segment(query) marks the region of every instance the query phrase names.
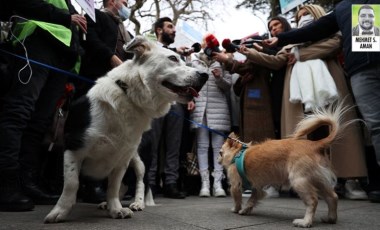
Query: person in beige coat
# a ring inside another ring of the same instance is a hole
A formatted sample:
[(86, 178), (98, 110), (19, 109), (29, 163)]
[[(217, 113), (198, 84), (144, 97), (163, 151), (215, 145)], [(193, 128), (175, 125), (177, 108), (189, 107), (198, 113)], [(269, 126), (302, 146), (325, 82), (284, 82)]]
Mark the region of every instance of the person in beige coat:
[[(363, 137), (363, 133), (358, 122), (347, 128), (340, 139), (330, 148), (329, 155), (334, 169), (338, 177), (347, 179), (358, 178), (367, 176), (367, 171), (365, 161)], [(337, 60), (337, 55), (341, 49), (341, 35), (336, 33), (333, 37), (299, 47), (298, 51), (299, 61), (315, 59), (323, 59), (336, 85), (340, 99), (345, 99), (345, 105), (350, 106), (354, 106), (353, 98), (351, 94), (342, 68)], [(284, 85), (281, 124), (281, 132), (282, 138), (286, 138), (292, 134), (297, 124), (304, 116), (303, 103), (298, 103), (294, 104), (289, 102), (290, 91), (289, 93), (290, 78), (293, 65), (291, 63), (287, 68)], [(294, 57), (288, 53), (294, 45), (287, 45), (274, 56), (243, 47), (239, 50), (242, 54), (246, 55), (247, 59), (254, 64), (263, 66), (274, 69), (278, 69), (288, 64), (288, 60)], [(347, 197), (353, 199), (365, 199), (366, 195), (355, 180), (347, 180), (345, 185)], [(297, 14), (297, 20), (302, 15), (298, 13), (303, 9), (313, 16), (315, 20), (326, 13), (320, 7), (313, 5), (302, 6)], [(352, 109), (344, 117), (343, 122), (358, 118), (356, 111)], [(234, 62), (230, 59), (229, 62)]]

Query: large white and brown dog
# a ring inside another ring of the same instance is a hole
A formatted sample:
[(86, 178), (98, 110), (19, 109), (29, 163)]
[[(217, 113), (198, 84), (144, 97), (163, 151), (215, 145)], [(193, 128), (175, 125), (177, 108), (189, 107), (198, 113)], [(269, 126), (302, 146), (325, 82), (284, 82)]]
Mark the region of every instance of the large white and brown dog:
[(80, 173), (98, 179), (108, 178), (107, 201), (108, 214), (113, 218), (126, 218), (131, 216), (133, 212), (128, 208), (123, 208), (120, 202), (119, 193), (123, 176), (132, 158), (137, 156), (137, 149), (144, 131), (149, 129), (152, 118), (163, 116), (169, 111), (170, 106), (173, 102), (186, 103), (193, 99), (197, 94), (208, 78), (207, 74), (198, 72), (193, 68), (186, 66), (179, 55), (168, 49), (162, 48), (141, 36), (137, 37), (125, 46), (126, 51), (134, 52), (134, 58), (126, 62), (107, 73), (104, 77), (98, 79), (86, 96), (82, 108), (89, 107), (89, 113), (82, 116), (88, 116), (88, 125), (75, 129), (80, 131), (72, 132), (66, 142), (66, 150), (64, 154), (64, 187), (60, 198), (55, 206), (45, 218), (45, 223), (53, 223), (65, 220), (76, 201), (76, 196), (79, 184), (78, 178)]
[[(326, 202), (328, 206), (328, 215), (321, 220), (327, 223), (336, 223), (337, 219), (337, 207), (338, 197), (334, 191), (334, 186), (336, 182), (336, 177), (330, 167), (330, 163), (328, 157), (324, 155), (324, 150), (330, 146), (344, 126), (349, 124), (341, 124), (341, 119), (347, 108), (343, 108), (341, 103), (336, 107), (330, 106), (329, 108), (317, 110), (313, 114), (306, 117), (299, 123), (297, 128), (292, 137), (288, 139), (278, 140), (269, 140), (256, 144), (245, 144), (238, 141), (235, 134), (231, 134), (222, 147), (220, 161), (226, 169), (231, 186), (231, 194), (234, 200), (233, 212), (243, 215), (249, 214), (260, 199), (264, 198), (266, 194), (262, 189), (268, 185), (290, 185), (303, 201), (306, 206), (306, 212), (303, 219), (294, 219), (293, 224), (298, 227), (311, 227), (317, 206), (318, 202), (318, 196), (322, 197)], [(315, 141), (308, 140), (303, 137), (320, 127), (325, 125), (330, 127), (330, 132), (328, 136), (322, 139)], [(252, 195), (248, 200), (246, 206), (242, 209), (242, 191), (243, 179), (245, 177), (253, 189)]]

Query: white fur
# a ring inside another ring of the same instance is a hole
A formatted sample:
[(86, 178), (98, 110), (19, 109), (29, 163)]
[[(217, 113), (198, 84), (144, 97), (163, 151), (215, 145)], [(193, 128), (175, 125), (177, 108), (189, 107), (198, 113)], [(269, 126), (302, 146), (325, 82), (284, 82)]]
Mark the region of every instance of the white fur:
[[(84, 147), (76, 151), (66, 150), (64, 154), (64, 187), (61, 197), (53, 209), (45, 218), (45, 223), (53, 223), (65, 220), (76, 201), (76, 195), (79, 184), (78, 176), (80, 172), (97, 179), (108, 178), (107, 203), (109, 214), (112, 218), (124, 218), (131, 217), (133, 213), (129, 208), (123, 208), (120, 202), (119, 195), (122, 179), (131, 159), (136, 158), (138, 146), (141, 140), (142, 134), (150, 128), (151, 119), (165, 115), (174, 101), (185, 103), (192, 99), (187, 90), (176, 92), (169, 89), (162, 84), (164, 81), (189, 89), (188, 87), (196, 88), (198, 92), (205, 82), (205, 78), (202, 79), (195, 69), (186, 66), (177, 54), (167, 49), (161, 48), (139, 36), (128, 44), (126, 49), (134, 52), (134, 59), (123, 63), (109, 72), (106, 76), (98, 79), (96, 83), (87, 94), (91, 105), (91, 126), (86, 130)], [(144, 199), (143, 195), (144, 183), (138, 183), (137, 188), (136, 201), (130, 206), (136, 210), (144, 208)], [(126, 93), (115, 83), (118, 79), (127, 85)], [(140, 177), (143, 170), (141, 164), (137, 169)], [(138, 164), (138, 160), (133, 162)]]

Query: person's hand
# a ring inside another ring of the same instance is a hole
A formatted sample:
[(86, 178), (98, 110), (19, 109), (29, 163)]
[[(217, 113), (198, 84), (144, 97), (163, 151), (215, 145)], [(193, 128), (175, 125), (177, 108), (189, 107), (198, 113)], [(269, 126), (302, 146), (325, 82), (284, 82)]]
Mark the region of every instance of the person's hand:
[(193, 101), (191, 101), (187, 103), (187, 107), (188, 111), (193, 111), (195, 108), (195, 102)]
[(253, 48), (260, 52), (264, 51), (263, 50), (263, 46), (261, 46), (257, 43), (253, 43)]
[(244, 45), (240, 45), (239, 52), (244, 55), (247, 56), (249, 53), (249, 48), (248, 48)]
[(277, 37), (273, 37), (268, 39), (263, 40), (263, 45), (265, 45), (271, 47), (276, 46), (278, 42), (278, 38)]
[(287, 64), (290, 65), (295, 64), (297, 61), (297, 59), (294, 53), (288, 53), (287, 56), (288, 60)]
[(229, 57), (226, 53), (222, 52), (213, 52), (212, 55), (213, 60), (223, 63), (227, 62), (229, 58)]
[(84, 33), (87, 33), (87, 24), (86, 17), (83, 16), (79, 14), (72, 14), (71, 17), (71, 23), (78, 26)]
[(191, 52), (186, 52), (190, 50), (189, 48), (185, 46), (180, 46), (182, 47), (176, 47), (176, 51), (178, 54), (186, 56), (191, 54), (193, 52), (189, 51)]
[(219, 79), (220, 78), (222, 73), (221, 69), (217, 68), (216, 68), (211, 71), (213, 75), (216, 79)]
[(118, 66), (123, 63), (121, 59), (120, 59), (115, 55), (114, 54), (111, 58), (110, 63), (113, 68)]

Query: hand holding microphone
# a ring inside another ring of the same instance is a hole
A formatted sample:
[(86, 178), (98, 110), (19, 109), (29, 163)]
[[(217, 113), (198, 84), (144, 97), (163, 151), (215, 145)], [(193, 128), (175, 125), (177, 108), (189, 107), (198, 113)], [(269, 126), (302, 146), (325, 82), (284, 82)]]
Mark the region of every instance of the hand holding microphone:
[(278, 42), (278, 38), (277, 37), (274, 37), (267, 39), (263, 41), (263, 44), (267, 46), (272, 47), (276, 46)]
[[(236, 51), (240, 51), (242, 47), (247, 48), (255, 48), (255, 42), (253, 41), (261, 41), (263, 40), (251, 39), (250, 38), (249, 42), (246, 41), (245, 43), (241, 44), (237, 44), (233, 42), (232, 43), (230, 39), (224, 39), (222, 43), (222, 47), (227, 51), (225, 52), (232, 53)], [(238, 40), (233, 40), (236, 41)], [(244, 48), (243, 50), (245, 50)], [(250, 42), (252, 43), (249, 43)]]
[(215, 53), (219, 53), (220, 51), (219, 47), (219, 43), (215, 36), (211, 34), (205, 37), (206, 47), (204, 48), (204, 52), (208, 57), (212, 57)]
[(201, 44), (199, 43), (194, 43), (191, 48), (188, 48), (184, 49), (183, 54), (184, 56), (188, 56), (192, 53), (196, 53), (200, 52), (201, 48)]

